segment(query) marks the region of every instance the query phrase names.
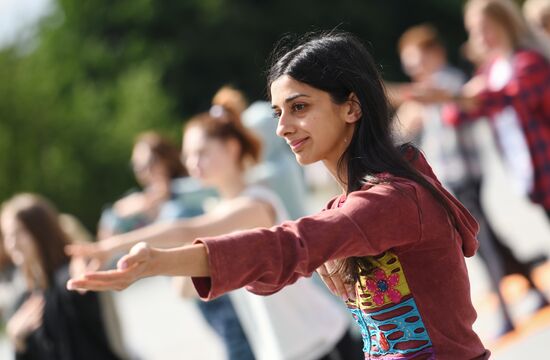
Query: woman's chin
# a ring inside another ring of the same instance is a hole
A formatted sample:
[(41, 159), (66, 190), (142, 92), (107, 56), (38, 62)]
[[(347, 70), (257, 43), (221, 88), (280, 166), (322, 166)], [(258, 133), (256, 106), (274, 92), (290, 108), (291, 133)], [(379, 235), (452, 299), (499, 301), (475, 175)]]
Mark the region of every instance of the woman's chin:
[(317, 159), (312, 159), (309, 157), (301, 155), (303, 154), (298, 153), (296, 154), (295, 155), (296, 161), (301, 165), (303, 166), (312, 164), (318, 161)]

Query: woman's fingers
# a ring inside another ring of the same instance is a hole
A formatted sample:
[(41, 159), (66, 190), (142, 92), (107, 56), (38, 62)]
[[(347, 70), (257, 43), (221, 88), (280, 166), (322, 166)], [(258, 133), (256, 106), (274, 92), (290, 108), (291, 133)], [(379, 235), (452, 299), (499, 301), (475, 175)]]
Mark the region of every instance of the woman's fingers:
[(325, 284), (334, 295), (341, 296), (338, 292), (336, 287), (328, 273), (328, 270), (327, 270), (325, 265), (324, 264), (317, 269), (317, 273), (318, 273)]
[(111, 270), (89, 273), (78, 279), (71, 279), (67, 284), (67, 288), (70, 290), (90, 290), (94, 291), (117, 290), (121, 290), (126, 288), (133, 282), (134, 278), (130, 273), (135, 269), (131, 269), (123, 270)]
[(133, 269), (128, 269), (122, 270), (118, 269), (109, 270), (103, 271), (93, 272), (85, 274), (84, 279), (89, 280), (113, 281), (125, 279), (132, 270)]
[(41, 326), (43, 318), (43, 311), (45, 303), (41, 295), (37, 301), (33, 301), (32, 306), (26, 320), (27, 326), (27, 332), (31, 332), (37, 329)]
[(40, 294), (33, 294), (28, 298), (10, 320), (8, 325), (11, 332), (16, 333), (21, 336), (21, 335), (25, 336), (29, 333), (37, 329), (42, 324), (43, 312), (45, 302), (43, 296)]
[(142, 242), (133, 246), (129, 253), (120, 259), (117, 264), (117, 268), (122, 270), (130, 267), (137, 264), (144, 262), (149, 258), (150, 254), (150, 249), (146, 243)]
[(131, 249), (129, 253), (121, 258), (117, 265), (117, 269), (104, 271), (99, 271), (89, 272), (80, 277), (69, 280), (66, 287), (70, 290), (92, 290), (96, 291), (113, 290), (123, 290), (139, 279), (143, 277), (147, 266), (147, 262), (150, 258), (150, 249), (146, 243), (138, 243)]
[(96, 280), (78, 279), (68, 281), (68, 286), (69, 290), (84, 290), (82, 289), (93, 291), (102, 291), (115, 290), (119, 291), (127, 288), (128, 287), (127, 283), (119, 281), (108, 281)]
[(320, 275), (322, 279), (330, 290), (334, 294), (340, 297), (345, 301), (349, 299), (349, 296), (347, 292), (346, 288), (343, 283), (338, 276), (332, 276), (330, 271), (326, 264), (325, 264), (318, 269), (317, 270)]
[(86, 273), (83, 277), (69, 280), (66, 287), (70, 290), (90, 290), (94, 291), (115, 290), (122, 290), (130, 286), (132, 283), (141, 278), (140, 274), (143, 272), (143, 267), (141, 263), (135, 263), (129, 267), (123, 269), (119, 268), (113, 270), (101, 271)]
[(326, 285), (330, 289), (332, 293), (340, 297), (345, 301), (350, 300), (348, 299), (355, 300), (355, 294), (353, 286), (350, 284), (346, 284), (342, 277), (338, 274), (333, 273), (337, 265), (336, 263), (331, 261), (324, 264), (316, 270), (317, 271)]

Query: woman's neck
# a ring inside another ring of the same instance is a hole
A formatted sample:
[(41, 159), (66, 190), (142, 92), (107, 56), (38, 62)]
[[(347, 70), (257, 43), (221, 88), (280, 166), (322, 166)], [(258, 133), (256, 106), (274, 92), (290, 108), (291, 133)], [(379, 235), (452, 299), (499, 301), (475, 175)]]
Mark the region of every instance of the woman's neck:
[(345, 166), (342, 166), (341, 169), (338, 169), (338, 164), (334, 162), (326, 160), (323, 161), (324, 165), (325, 166), (331, 175), (338, 184), (344, 194), (347, 193), (347, 171)]
[(239, 196), (245, 188), (246, 184), (242, 173), (235, 173), (224, 178), (226, 179), (221, 179), (220, 184), (216, 187), (220, 195), (223, 200), (227, 200), (232, 199)]
[(148, 186), (144, 189), (147, 194), (153, 195), (153, 193), (155, 197), (166, 197), (166, 198), (170, 197), (171, 187), (171, 181), (170, 177), (165, 179), (159, 180), (153, 182)]
[(499, 44), (494, 50), (495, 55), (501, 57), (507, 58), (508, 57), (513, 53), (515, 49), (514, 45), (511, 40), (505, 37), (503, 37), (500, 42)]

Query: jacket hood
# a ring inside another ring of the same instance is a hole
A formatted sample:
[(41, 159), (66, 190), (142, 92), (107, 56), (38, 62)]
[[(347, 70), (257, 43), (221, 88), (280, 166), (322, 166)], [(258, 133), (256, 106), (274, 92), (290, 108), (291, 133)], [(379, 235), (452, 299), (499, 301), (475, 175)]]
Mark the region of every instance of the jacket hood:
[(479, 229), (479, 225), (475, 219), (465, 207), (451, 194), (445, 189), (435, 175), (423, 154), (417, 149), (411, 147), (407, 152), (407, 157), (416, 170), (423, 174), (437, 190), (442, 196), (455, 219), (455, 227), (460, 237), (463, 252), (466, 257), (470, 257), (474, 255), (478, 247), (478, 242), (476, 237)]

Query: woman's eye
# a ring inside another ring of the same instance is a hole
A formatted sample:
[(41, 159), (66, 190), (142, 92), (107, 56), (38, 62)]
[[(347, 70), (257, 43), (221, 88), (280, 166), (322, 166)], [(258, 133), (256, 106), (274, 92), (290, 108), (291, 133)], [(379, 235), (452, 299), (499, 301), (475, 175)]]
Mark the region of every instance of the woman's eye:
[(307, 104), (299, 103), (295, 103), (297, 104), (293, 104), (292, 109), (295, 111), (301, 111), (305, 109), (306, 105)]
[(277, 111), (275, 111), (274, 113), (273, 111), (273, 116), (275, 119), (279, 119), (281, 115), (281, 112)]

